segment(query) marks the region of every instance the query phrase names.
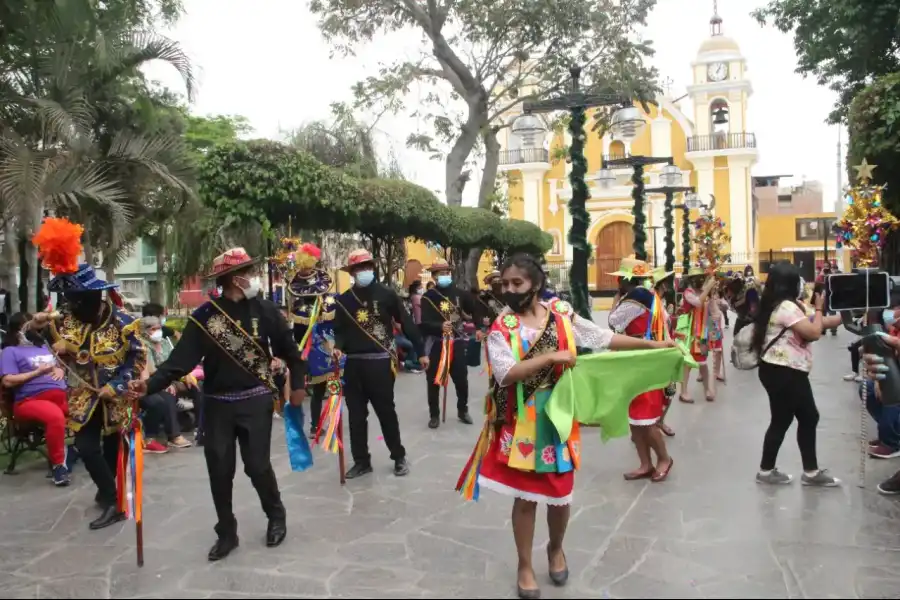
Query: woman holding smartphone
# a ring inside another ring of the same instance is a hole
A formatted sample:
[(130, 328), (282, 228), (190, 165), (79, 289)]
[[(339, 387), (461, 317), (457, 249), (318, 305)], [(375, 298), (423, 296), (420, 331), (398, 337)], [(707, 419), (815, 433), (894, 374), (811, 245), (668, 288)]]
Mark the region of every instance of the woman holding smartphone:
[(811, 343), (821, 338), (825, 329), (835, 327), (840, 323), (840, 316), (825, 317), (823, 313), (824, 294), (814, 295), (814, 313), (808, 316), (799, 300), (803, 285), (798, 268), (786, 261), (773, 265), (770, 269), (756, 318), (752, 346), (759, 356), (759, 378), (769, 397), (771, 419), (764, 440), (762, 458), (756, 479), (758, 483), (785, 484), (792, 482), (793, 477), (776, 469), (777, 456), (785, 436), (793, 421), (798, 420), (797, 439), (803, 463), (802, 484), (811, 486), (836, 487), (841, 481), (819, 468), (816, 450), (816, 432), (819, 416), (809, 377), (812, 366)]

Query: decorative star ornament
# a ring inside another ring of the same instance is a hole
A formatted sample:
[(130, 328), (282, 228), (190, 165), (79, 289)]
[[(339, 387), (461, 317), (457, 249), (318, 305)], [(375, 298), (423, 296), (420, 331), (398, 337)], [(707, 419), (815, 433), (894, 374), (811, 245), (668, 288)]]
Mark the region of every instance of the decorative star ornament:
[(857, 178), (859, 182), (864, 184), (869, 182), (873, 176), (873, 172), (877, 167), (877, 165), (869, 165), (865, 157), (860, 165), (853, 167), (857, 172)]

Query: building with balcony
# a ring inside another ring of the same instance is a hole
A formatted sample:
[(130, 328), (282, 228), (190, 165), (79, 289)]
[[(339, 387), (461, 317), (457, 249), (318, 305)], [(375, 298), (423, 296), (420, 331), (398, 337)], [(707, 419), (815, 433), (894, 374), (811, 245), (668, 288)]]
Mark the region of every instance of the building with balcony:
[(759, 250), (758, 257), (760, 273), (766, 273), (769, 264), (782, 260), (789, 260), (799, 267), (804, 278), (810, 280), (826, 261), (843, 266), (844, 252), (836, 250), (832, 230), (834, 224), (839, 218), (834, 212), (825, 210), (822, 185), (816, 181), (804, 182), (800, 185), (784, 185), (787, 175), (773, 176), (759, 176), (753, 178), (753, 195), (758, 208)]
[[(700, 43), (696, 59), (690, 66), (693, 77), (687, 90), (694, 107), (691, 115), (683, 112), (679, 103), (665, 93), (646, 112), (638, 106), (647, 124), (634, 139), (618, 139), (612, 132), (599, 137), (590, 128), (593, 111), (589, 112), (585, 146), (590, 194), (587, 207), (590, 217), (589, 238), (594, 248), (594, 258), (590, 266), (590, 286), (594, 293), (608, 293), (616, 287), (615, 279), (605, 274), (616, 270), (620, 259), (633, 253), (631, 167), (615, 168), (613, 185), (602, 188), (593, 180), (607, 158), (633, 155), (668, 157), (683, 171), (683, 185), (695, 186), (701, 202), (709, 206), (715, 197), (715, 213), (725, 221), (734, 255), (752, 255), (757, 249), (757, 232), (750, 171), (758, 156), (756, 135), (747, 130), (747, 109), (752, 90), (745, 60), (736, 41), (722, 34), (722, 19), (716, 13), (710, 21), (710, 37)], [(544, 120), (546, 133), (536, 136), (517, 135), (526, 127), (507, 127), (501, 131), (501, 170), (510, 173), (510, 217), (532, 221), (553, 236), (555, 243), (547, 261), (565, 262), (572, 259), (572, 249), (566, 238), (572, 221), (567, 205), (572, 193), (568, 178), (572, 166), (563, 158), (571, 140), (567, 131), (554, 133)], [(648, 231), (647, 251), (664, 256), (664, 196), (649, 194), (645, 202)], [(664, 164), (645, 169), (646, 186), (657, 187)], [(681, 264), (680, 211), (676, 211), (676, 259)], [(522, 116), (520, 107), (504, 117), (511, 124)]]

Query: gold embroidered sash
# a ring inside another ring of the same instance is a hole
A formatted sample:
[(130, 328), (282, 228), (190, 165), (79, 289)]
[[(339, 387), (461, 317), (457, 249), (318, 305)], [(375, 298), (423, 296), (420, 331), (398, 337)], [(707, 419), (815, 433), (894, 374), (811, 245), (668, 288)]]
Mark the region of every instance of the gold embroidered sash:
[(393, 337), (393, 331), (388, 332), (381, 320), (376, 300), (371, 311), (360, 299), (353, 294), (359, 306), (354, 314), (336, 298), (335, 302), (344, 312), (352, 322), (356, 324), (363, 333), (390, 355), (395, 367), (399, 362)]
[[(189, 318), (240, 367), (274, 392), (278, 391), (273, 379), (270, 367), (270, 360), (268, 355), (251, 334), (244, 330), (242, 326), (228, 315), (216, 302), (211, 300), (209, 304), (215, 308), (215, 312), (207, 311), (205, 320), (202, 314), (199, 318), (196, 313)], [(254, 333), (257, 333), (258, 321), (254, 316), (253, 321)]]

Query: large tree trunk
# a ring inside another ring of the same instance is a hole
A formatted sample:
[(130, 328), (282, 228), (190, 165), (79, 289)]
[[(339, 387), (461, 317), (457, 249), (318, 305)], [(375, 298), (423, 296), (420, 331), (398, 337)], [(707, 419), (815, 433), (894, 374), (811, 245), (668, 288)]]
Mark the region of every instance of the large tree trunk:
[(8, 290), (8, 305), (11, 311), (15, 311), (19, 309), (19, 291), (17, 282), (18, 264), (18, 235), (14, 219), (8, 219), (5, 224), (3, 233), (4, 237), (4, 244), (2, 252), (3, 265), (2, 270), (3, 285)]
[[(497, 138), (497, 130), (491, 126), (482, 132), (482, 137), (485, 148), (485, 160), (479, 192), (479, 207), (488, 210), (492, 209), (491, 203), (499, 167), (499, 160), (500, 144)], [(466, 279), (470, 290), (479, 290), (478, 268), (484, 249), (480, 248), (474, 248), (469, 253), (466, 263)]]
[(91, 239), (91, 228), (90, 219), (85, 219), (83, 224), (84, 232), (82, 237), (82, 241), (85, 261), (88, 265), (94, 266), (94, 249)]
[(468, 172), (464, 172), (466, 162), (477, 141), (479, 133), (488, 116), (486, 108), (480, 110), (481, 103), (475, 101), (470, 101), (468, 118), (447, 157), (445, 169), (445, 193), (448, 206), (461, 206), (463, 190), (469, 178)]
[(161, 227), (160, 233), (155, 243), (156, 269), (157, 282), (156, 286), (151, 286), (150, 291), (150, 302), (161, 304), (165, 304), (167, 298), (166, 293), (166, 285), (167, 281), (166, 272), (165, 234)]
[(115, 268), (116, 270), (115, 259), (116, 253), (110, 249), (110, 251), (104, 253), (103, 258), (103, 263), (102, 263), (106, 281), (112, 284), (115, 280)]

